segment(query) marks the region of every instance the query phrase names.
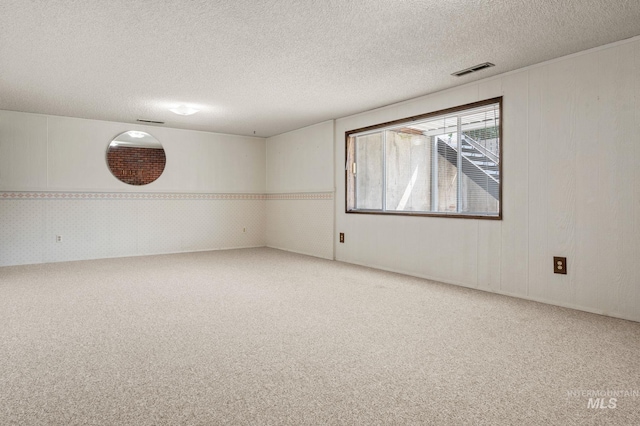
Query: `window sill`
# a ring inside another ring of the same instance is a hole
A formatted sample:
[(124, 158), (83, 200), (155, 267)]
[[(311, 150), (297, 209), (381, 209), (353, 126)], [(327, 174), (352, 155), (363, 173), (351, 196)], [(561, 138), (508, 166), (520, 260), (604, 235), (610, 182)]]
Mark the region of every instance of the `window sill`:
[(358, 209), (360, 210), (346, 210), (345, 213), (350, 214), (386, 215), (387, 216), (404, 216), (427, 217), (453, 218), (458, 219), (469, 219), (492, 220), (502, 220), (501, 212), (496, 215), (470, 214), (464, 213), (423, 212), (394, 212), (390, 211), (368, 210)]

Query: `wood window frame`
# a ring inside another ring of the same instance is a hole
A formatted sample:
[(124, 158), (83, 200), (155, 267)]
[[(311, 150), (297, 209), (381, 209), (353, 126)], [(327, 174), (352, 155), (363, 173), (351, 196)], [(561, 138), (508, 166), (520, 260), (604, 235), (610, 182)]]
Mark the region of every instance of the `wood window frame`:
[[(503, 148), (504, 144), (503, 133), (503, 97), (500, 96), (467, 104), (395, 120), (351, 130), (345, 132), (345, 214), (354, 214), (382, 215), (397, 216), (434, 217), (464, 219), (497, 220), (502, 220), (502, 197), (504, 176), (503, 171)], [(498, 184), (499, 191), (498, 208), (498, 214), (490, 216), (474, 214), (434, 212), (384, 211), (374, 211), (349, 209), (349, 205), (355, 204), (355, 179), (351, 169), (349, 159), (354, 157), (355, 145), (349, 143), (350, 137), (355, 134), (427, 119), (432, 117), (456, 113), (461, 111), (498, 103), (499, 115), (499, 159), (498, 168), (500, 178)]]

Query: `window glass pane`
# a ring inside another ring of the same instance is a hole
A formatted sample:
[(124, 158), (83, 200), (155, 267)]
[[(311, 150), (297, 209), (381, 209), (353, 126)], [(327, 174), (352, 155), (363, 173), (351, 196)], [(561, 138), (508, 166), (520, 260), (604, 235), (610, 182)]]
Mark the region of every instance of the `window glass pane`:
[(462, 135), (461, 139), (462, 157), (462, 175), (460, 199), (460, 212), (484, 214), (499, 212), (499, 152), (499, 110), (496, 104), (470, 113), (461, 115)]
[(355, 159), (357, 170), (355, 177), (356, 189), (355, 197), (356, 205), (356, 209), (373, 209), (378, 210), (382, 209), (383, 165), (383, 135), (381, 131), (377, 133), (356, 137), (355, 150)]
[(436, 141), (438, 146), (437, 175), (438, 207), (439, 212), (457, 212), (457, 152), (455, 148), (457, 147), (457, 133), (452, 133), (450, 141), (448, 138), (436, 137)]
[(429, 143), (429, 138), (422, 134), (421, 130), (406, 127), (391, 130), (386, 132), (386, 210), (405, 211), (429, 211), (431, 207), (431, 190), (430, 186), (431, 168), (431, 147)]
[[(439, 212), (457, 212), (457, 155), (458, 141), (457, 124), (458, 120), (457, 116), (448, 116), (430, 122), (432, 129), (427, 132), (430, 136), (435, 149), (439, 155), (435, 158), (434, 175), (434, 188), (436, 192), (436, 196), (434, 201), (436, 204), (434, 211)], [(437, 123), (441, 124), (436, 127)]]

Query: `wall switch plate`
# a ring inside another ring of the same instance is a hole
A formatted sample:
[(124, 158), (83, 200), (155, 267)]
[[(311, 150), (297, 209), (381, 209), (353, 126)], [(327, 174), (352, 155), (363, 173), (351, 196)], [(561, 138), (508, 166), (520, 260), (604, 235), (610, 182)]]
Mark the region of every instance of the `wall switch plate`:
[(566, 257), (554, 257), (554, 273), (559, 274), (567, 274), (567, 262)]
[(339, 241), (340, 243), (344, 243), (344, 233), (340, 233), (339, 236)]

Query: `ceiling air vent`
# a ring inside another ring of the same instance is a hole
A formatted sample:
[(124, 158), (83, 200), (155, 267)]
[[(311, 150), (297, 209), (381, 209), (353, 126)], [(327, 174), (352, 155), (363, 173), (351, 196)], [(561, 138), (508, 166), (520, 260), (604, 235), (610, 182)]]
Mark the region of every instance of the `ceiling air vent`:
[(144, 123), (155, 124), (165, 124), (165, 122), (159, 121), (150, 120), (144, 119), (137, 119), (136, 121)]
[(489, 62), (484, 62), (486, 63), (479, 64), (457, 72), (452, 73), (451, 75), (454, 76), (459, 77), (475, 72), (491, 67), (495, 66), (494, 64)]

